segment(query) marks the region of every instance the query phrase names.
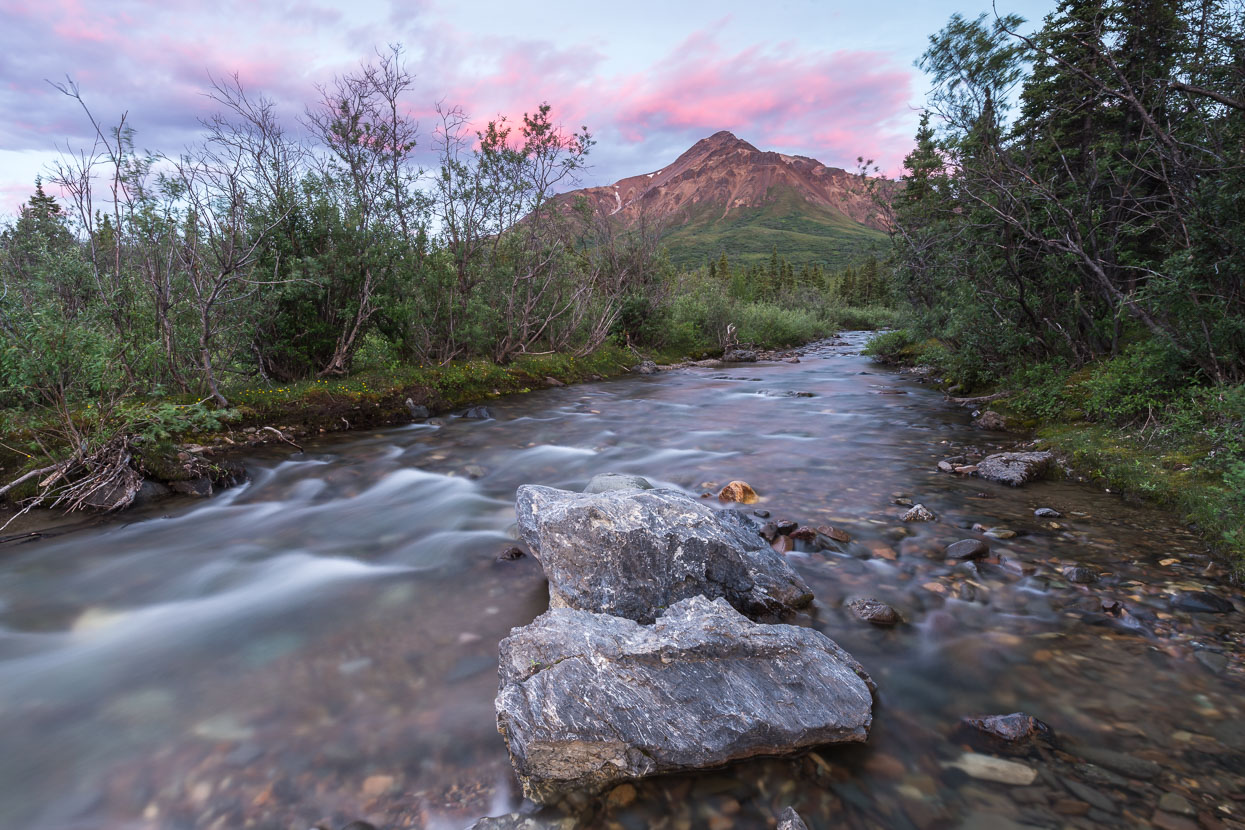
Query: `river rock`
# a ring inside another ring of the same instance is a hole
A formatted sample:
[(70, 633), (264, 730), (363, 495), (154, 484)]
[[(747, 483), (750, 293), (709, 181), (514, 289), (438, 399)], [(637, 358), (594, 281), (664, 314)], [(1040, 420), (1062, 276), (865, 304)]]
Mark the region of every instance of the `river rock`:
[(958, 768), (972, 778), (1016, 786), (1029, 786), (1037, 777), (1037, 770), (1024, 764), (977, 753), (965, 753), (953, 762), (944, 763), (944, 766)]
[(858, 619), (880, 626), (892, 626), (902, 622), (902, 617), (894, 608), (874, 598), (858, 598), (847, 602), (848, 606)]
[(719, 492), (717, 498), (722, 502), (734, 502), (744, 504), (754, 504), (760, 499), (754, 489), (744, 481), (734, 480), (725, 485)]
[(465, 419), (474, 420), (487, 420), (494, 419), (495, 415), (489, 407), (481, 405), (477, 405), (469, 408), (462, 413), (461, 417)]
[(1063, 514), (1058, 511), (1047, 507), (1043, 507), (1035, 510), (1034, 515), (1039, 518), (1061, 518)]
[(960, 723), (960, 731), (978, 733), (1007, 744), (1021, 744), (1030, 742), (1035, 739), (1049, 738), (1051, 731), (1048, 725), (1027, 713), (1018, 712), (1013, 714), (971, 717), (964, 718)]
[(776, 830), (808, 830), (808, 827), (796, 811), (791, 807), (787, 807), (779, 814), (779, 821)]
[(656, 363), (650, 360), (645, 360), (633, 367), (631, 372), (643, 375), (650, 375), (658, 373), (659, 369)]
[(751, 616), (776, 615), (807, 605), (812, 599), (811, 589), (757, 533), (748, 517), (737, 511), (719, 511), (680, 492), (662, 489), (609, 491), (598, 494), (579, 494), (541, 486), (524, 485), (518, 489), (516, 509), (520, 534), (542, 566), (549, 583), (551, 608), (565, 607), (601, 612), (650, 623), (664, 607), (693, 596), (723, 597), (734, 607)]
[(1006, 431), (1006, 420), (998, 413), (991, 410), (986, 410), (972, 421), (972, 426), (978, 429), (994, 431)]
[(544, 817), (533, 815), (526, 815), (519, 813), (512, 813), (499, 816), (483, 818), (476, 821), (468, 830), (574, 830), (580, 822), (572, 816)]
[(905, 522), (927, 522), (936, 520), (936, 516), (922, 504), (917, 504), (902, 515), (901, 519)]
[(1171, 603), (1174, 608), (1186, 611), (1209, 613), (1229, 613), (1235, 610), (1235, 606), (1228, 600), (1206, 591), (1190, 591), (1175, 594), (1172, 598)]
[(640, 476), (620, 473), (604, 473), (595, 475), (590, 480), (584, 489), (584, 493), (593, 494), (616, 490), (653, 489), (653, 485), (646, 479)]
[(1054, 458), (1050, 452), (1005, 452), (987, 456), (976, 465), (976, 475), (982, 478), (1015, 486), (1020, 486), (1044, 476)]
[(722, 359), (725, 362), (756, 362), (758, 359), (758, 354), (755, 350), (733, 348), (724, 352)]
[(427, 406), (419, 405), (415, 404), (413, 400), (408, 397), (404, 403), (410, 415), (413, 420), (424, 420), (430, 417), (431, 413)]
[(1091, 568), (1080, 566), (1067, 566), (1062, 569), (1062, 573), (1065, 579), (1074, 584), (1091, 584), (1098, 581), (1099, 575), (1097, 571)]
[(851, 536), (845, 531), (834, 526), (820, 525), (815, 529), (821, 534), (836, 542), (844, 544), (851, 542)]
[(965, 539), (953, 543), (946, 548), (944, 554), (946, 559), (961, 561), (970, 561), (985, 558), (989, 553), (989, 547), (985, 542), (975, 539)]
[(554, 607), (529, 625), (515, 630), (500, 644), (500, 687), (496, 702), (498, 726), (506, 741), (526, 796), (544, 804), (575, 790), (600, 791), (617, 782), (661, 773), (707, 769), (740, 759), (794, 752), (829, 743), (865, 741), (870, 730), (873, 683), (853, 658), (820, 632), (800, 626), (753, 624), (723, 601), (698, 596), (675, 603), (651, 627), (614, 616)]

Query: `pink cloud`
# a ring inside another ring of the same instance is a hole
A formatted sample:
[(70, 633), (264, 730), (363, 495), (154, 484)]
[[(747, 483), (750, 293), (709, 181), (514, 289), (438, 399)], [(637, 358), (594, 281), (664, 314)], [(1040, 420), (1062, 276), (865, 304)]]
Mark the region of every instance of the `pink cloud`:
[(606, 56), (591, 45), (482, 37), (428, 18), (426, 3), (393, 5), (388, 20), (368, 22), (307, 0), (259, 6), (239, 0), (220, 0), (208, 7), (195, 0), (116, 0), (108, 5), (71, 0), (0, 0), (0, 14), (8, 24), (0, 32), (0, 108), (13, 116), (0, 122), (0, 148), (41, 151), (90, 140), (89, 127), (73, 104), (44, 82), (73, 76), (101, 121), (108, 125), (126, 111), (142, 146), (174, 153), (198, 135), (198, 120), (214, 108), (204, 95), (210, 74), (222, 78), (237, 72), (248, 90), (272, 97), (289, 122), (318, 97), (314, 87), (370, 58), (374, 47), (401, 40), (409, 44), (409, 68), (418, 77), (408, 105), (421, 122), (427, 151), (436, 101), (462, 106), (479, 125), (502, 113), (514, 120), (547, 100), (556, 120), (574, 129), (586, 124), (598, 139), (591, 178), (598, 183), (657, 168), (698, 139), (725, 128), (763, 148), (811, 156), (830, 164), (851, 167), (857, 155), (872, 157), (893, 171), (911, 144), (914, 70), (879, 52), (814, 50), (789, 43), (723, 48), (724, 20), (693, 34), (649, 66), (608, 72)]

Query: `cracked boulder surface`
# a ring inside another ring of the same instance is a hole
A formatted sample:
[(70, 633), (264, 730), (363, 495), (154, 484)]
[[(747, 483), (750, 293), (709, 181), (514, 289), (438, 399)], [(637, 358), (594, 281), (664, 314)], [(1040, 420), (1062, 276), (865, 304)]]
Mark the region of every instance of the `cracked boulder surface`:
[(541, 564), (548, 582), (551, 608), (569, 608), (610, 614), (646, 623), (652, 622), (664, 609), (692, 596), (724, 597), (732, 607), (751, 617), (779, 617), (812, 602), (811, 588), (759, 535), (751, 524), (731, 511), (719, 511), (676, 490), (613, 490), (595, 494), (577, 493), (529, 484), (517, 489), (516, 512), (521, 536)]
[(651, 627), (615, 616), (563, 608), (551, 609), (526, 627), (516, 628), (500, 645), (500, 687), (496, 702), (498, 728), (505, 738), (526, 796), (539, 803), (554, 803), (570, 791), (597, 792), (617, 782), (657, 774), (713, 768), (739, 759), (787, 754), (830, 743), (866, 741), (871, 724), (874, 685), (858, 662), (818, 630), (789, 625), (754, 624), (723, 600), (697, 597), (675, 603)]

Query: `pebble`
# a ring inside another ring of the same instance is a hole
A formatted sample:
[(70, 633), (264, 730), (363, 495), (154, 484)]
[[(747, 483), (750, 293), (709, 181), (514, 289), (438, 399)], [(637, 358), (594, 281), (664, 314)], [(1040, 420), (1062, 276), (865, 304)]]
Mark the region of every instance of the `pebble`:
[(969, 561), (984, 558), (989, 554), (989, 547), (984, 541), (973, 539), (966, 539), (951, 544), (945, 550), (945, 558), (960, 561)]
[(1164, 792), (1159, 801), (1158, 806), (1160, 810), (1171, 813), (1189, 816), (1196, 816), (1197, 812), (1195, 808), (1183, 797), (1173, 792)]
[(1090, 568), (1078, 566), (1069, 566), (1062, 569), (1063, 576), (1070, 582), (1078, 584), (1091, 584), (1097, 581), (1099, 577), (1098, 572)]
[(1063, 782), (1068, 791), (1081, 800), (1086, 802), (1095, 808), (1108, 813), (1114, 813), (1118, 811), (1118, 807), (1112, 799), (1095, 789), (1073, 779), (1065, 778)]
[(893, 626), (902, 621), (901, 615), (892, 607), (874, 598), (857, 598), (846, 603), (858, 619), (880, 626)]
[(964, 718), (961, 722), (961, 727), (976, 731), (1008, 743), (1020, 743), (1036, 737), (1050, 735), (1050, 729), (1045, 723), (1032, 716), (1022, 712), (1010, 714)]
[(744, 481), (734, 480), (725, 485), (718, 493), (718, 499), (723, 502), (735, 502), (743, 504), (754, 504), (760, 499), (754, 489)]
[(1192, 591), (1175, 594), (1172, 598), (1171, 603), (1174, 608), (1185, 611), (1224, 614), (1234, 611), (1235, 607), (1230, 601), (1206, 591)]
[(378, 774), (367, 777), (363, 782), (362, 791), (364, 795), (370, 798), (374, 798), (384, 794), (390, 791), (394, 785), (395, 780), (393, 776), (389, 775), (382, 775)]
[(1201, 830), (1198, 823), (1188, 818), (1161, 811), (1157, 811), (1153, 816), (1151, 820), (1154, 826), (1163, 830)]
[(1224, 654), (1207, 650), (1199, 650), (1194, 653), (1194, 657), (1204, 666), (1213, 673), (1220, 674), (1226, 669), (1228, 660)]
[(936, 520), (935, 515), (922, 504), (917, 504), (901, 516), (902, 521), (907, 522), (927, 522)]
[(1084, 759), (1112, 771), (1131, 778), (1147, 780), (1157, 777), (1161, 771), (1161, 767), (1155, 762), (1124, 753), (1089, 747), (1079, 747), (1070, 751)]
[(635, 787), (629, 783), (625, 783), (616, 787), (610, 791), (606, 799), (607, 807), (613, 809), (619, 809), (627, 807), (636, 800), (637, 794)]
[(993, 527), (984, 531), (984, 534), (992, 538), (1003, 540), (1013, 538), (1017, 536), (1016, 531), (1003, 527)]
[(977, 753), (964, 753), (956, 761), (944, 763), (944, 766), (957, 768), (973, 778), (1016, 786), (1027, 786), (1033, 783), (1038, 774), (1036, 770), (1024, 764)]
[(783, 554), (792, 552), (795, 546), (791, 537), (784, 535), (778, 535), (771, 543), (771, 547), (776, 551)]
[(824, 525), (818, 525), (816, 531), (836, 542), (845, 544), (851, 542), (851, 537), (846, 531), (832, 526)]

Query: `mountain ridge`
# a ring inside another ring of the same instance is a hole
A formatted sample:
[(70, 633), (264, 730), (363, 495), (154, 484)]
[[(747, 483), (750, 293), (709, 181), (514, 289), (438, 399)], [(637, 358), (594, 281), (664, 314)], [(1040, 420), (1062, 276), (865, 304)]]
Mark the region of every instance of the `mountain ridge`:
[(723, 252), (745, 261), (768, 257), (774, 246), (791, 258), (837, 266), (849, 263), (882, 239), (886, 227), (872, 195), (859, 176), (808, 157), (761, 150), (724, 129), (696, 142), (669, 164), (653, 172), (625, 177), (610, 185), (583, 188), (562, 195), (565, 200), (585, 199), (591, 208), (629, 227), (644, 221), (660, 224), (674, 264), (693, 264)]

